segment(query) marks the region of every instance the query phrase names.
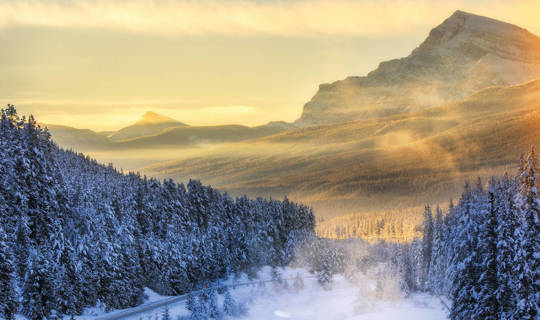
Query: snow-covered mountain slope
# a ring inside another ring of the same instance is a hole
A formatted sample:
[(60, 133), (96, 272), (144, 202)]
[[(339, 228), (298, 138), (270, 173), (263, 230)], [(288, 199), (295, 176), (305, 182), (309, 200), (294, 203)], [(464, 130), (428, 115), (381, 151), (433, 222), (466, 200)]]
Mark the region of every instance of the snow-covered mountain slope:
[(492, 86), (502, 86), (519, 84), (540, 77), (540, 38), (517, 26), (492, 19), (457, 10), (453, 15), (431, 31), (425, 41), (411, 53), (408, 57), (382, 62), (378, 68), (364, 77), (352, 77), (329, 84), (322, 84), (314, 97), (304, 107), (302, 115), (295, 123), (301, 126), (308, 126), (360, 119), (364, 120), (423, 109), (458, 100), (470, 95), (479, 90)]

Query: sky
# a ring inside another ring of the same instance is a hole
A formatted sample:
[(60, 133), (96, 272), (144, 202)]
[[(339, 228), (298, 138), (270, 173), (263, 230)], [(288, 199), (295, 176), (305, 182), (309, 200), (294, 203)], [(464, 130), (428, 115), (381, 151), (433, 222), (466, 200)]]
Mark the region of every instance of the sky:
[(136, 0), (132, 1), (0, 0), (0, 105), (14, 104), (21, 114), (35, 114), (38, 121), (100, 131), (115, 130), (135, 122), (148, 110), (160, 113), (191, 125), (240, 124), (253, 126), (276, 120), (293, 121), (299, 117), (303, 106), (315, 93), (320, 83), (332, 82), (350, 76), (361, 76), (376, 68), (380, 61), (406, 56), (427, 37), (429, 31), (458, 9), (514, 23), (540, 36), (540, 0), (484, 0), (476, 1), (454, 0), (302, 0), (280, 1), (266, 0), (192, 1)]

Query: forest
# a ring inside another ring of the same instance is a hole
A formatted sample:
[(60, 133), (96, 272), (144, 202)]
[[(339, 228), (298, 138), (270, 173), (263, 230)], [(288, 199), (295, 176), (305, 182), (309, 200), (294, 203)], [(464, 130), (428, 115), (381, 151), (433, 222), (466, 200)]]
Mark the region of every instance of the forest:
[(475, 187), (467, 183), (457, 206), (451, 205), (445, 214), (438, 209), (434, 218), (430, 208), (426, 207), (424, 215), (424, 228), (422, 246), (422, 288), (434, 294), (448, 297), (452, 302), (449, 319), (513, 319), (517, 320), (536, 319), (540, 316), (540, 201), (538, 197), (537, 180), (540, 172), (534, 148), (532, 148), (526, 157), (521, 156), (519, 170), (515, 177), (508, 175), (498, 179), (492, 178), (486, 188), (479, 179)]
[(262, 266), (283, 266), (291, 260), (297, 247), (314, 234), (314, 215), (310, 208), (290, 202), (239, 197), (235, 199), (197, 181), (191, 181), (185, 186), (169, 180), (159, 181), (116, 170), (112, 165), (104, 166), (83, 155), (59, 148), (50, 138), (48, 131), (38, 125), (33, 117), (20, 117), (13, 106), (9, 105), (1, 111), (0, 138), (0, 315), (9, 320), (18, 312), (31, 319), (54, 319), (81, 314), (84, 308), (101, 304), (108, 309), (126, 308), (142, 303), (144, 286), (161, 294), (176, 295), (200, 288), (210, 282), (239, 272), (252, 273)]

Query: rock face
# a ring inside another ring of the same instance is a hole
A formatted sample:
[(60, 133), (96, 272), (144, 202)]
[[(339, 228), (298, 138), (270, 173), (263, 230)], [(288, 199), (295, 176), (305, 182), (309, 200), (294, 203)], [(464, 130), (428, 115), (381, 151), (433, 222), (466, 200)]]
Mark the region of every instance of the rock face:
[(407, 57), (388, 61), (381, 63), (378, 68), (364, 77), (352, 77), (329, 84), (321, 84), (318, 93), (304, 106), (302, 116), (294, 123), (299, 126), (307, 126), (363, 119), (373, 119), (394, 114), (419, 110), (461, 99), (481, 89), (492, 86), (514, 85), (540, 77), (540, 38), (517, 26), (485, 17), (458, 11), (432, 30), (426, 40)]

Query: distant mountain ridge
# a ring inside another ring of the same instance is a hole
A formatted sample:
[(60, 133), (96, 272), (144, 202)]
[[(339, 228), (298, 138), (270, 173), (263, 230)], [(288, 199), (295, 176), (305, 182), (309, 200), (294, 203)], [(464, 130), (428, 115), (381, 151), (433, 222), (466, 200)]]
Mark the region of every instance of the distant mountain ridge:
[(503, 86), (519, 84), (540, 77), (540, 38), (524, 29), (511, 24), (457, 10), (453, 15), (431, 31), (425, 41), (407, 57), (383, 62), (365, 77), (352, 77), (329, 84), (322, 84), (314, 97), (304, 106), (302, 114), (295, 124), (301, 126), (307, 126), (357, 120), (365, 120), (429, 108), (461, 99), (481, 89), (493, 86)]
[(264, 125), (253, 127), (238, 125), (198, 126), (191, 126), (171, 118), (149, 111), (143, 115), (141, 119), (132, 125), (122, 128), (117, 131), (100, 133), (87, 129), (79, 129), (62, 125), (42, 124), (49, 129), (55, 142), (62, 147), (84, 152), (92, 151), (129, 150), (161, 148), (180, 148), (204, 144), (234, 142), (258, 138), (284, 131), (296, 127), (289, 123), (277, 121)]

